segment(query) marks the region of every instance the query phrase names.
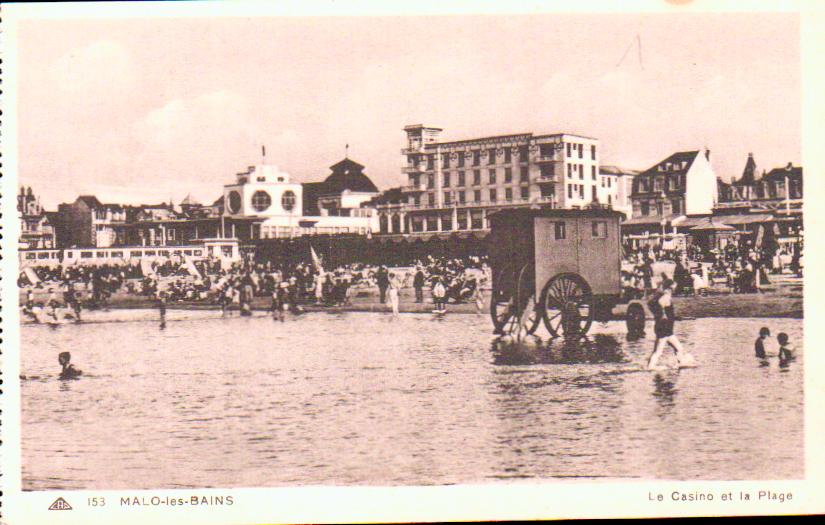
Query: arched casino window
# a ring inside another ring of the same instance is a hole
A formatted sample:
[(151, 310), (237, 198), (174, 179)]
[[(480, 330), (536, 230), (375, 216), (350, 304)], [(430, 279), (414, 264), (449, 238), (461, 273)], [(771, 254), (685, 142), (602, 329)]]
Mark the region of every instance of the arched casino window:
[(272, 200), (269, 194), (266, 191), (260, 190), (255, 192), (252, 196), (251, 201), (252, 206), (257, 212), (262, 212), (269, 208), (272, 204)]
[(290, 190), (283, 191), (281, 202), (283, 209), (287, 211), (292, 211), (295, 206), (296, 202), (296, 196), (294, 192)]

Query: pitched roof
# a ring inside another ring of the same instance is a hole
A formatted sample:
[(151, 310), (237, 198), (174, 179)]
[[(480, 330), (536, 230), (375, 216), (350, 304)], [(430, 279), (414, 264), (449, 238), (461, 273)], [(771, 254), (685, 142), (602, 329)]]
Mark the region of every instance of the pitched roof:
[(737, 180), (732, 181), (732, 184), (737, 185), (745, 185), (752, 184), (756, 179), (756, 164), (752, 153), (749, 153), (747, 161), (741, 177)]
[(768, 174), (763, 177), (763, 179), (773, 180), (774, 179), (784, 179), (785, 175), (793, 178), (797, 177), (801, 178), (803, 173), (803, 168), (800, 166), (793, 166), (790, 162), (787, 166), (780, 168), (775, 168), (771, 170)]
[(641, 173), (643, 175), (649, 175), (659, 173), (686, 173), (691, 167), (700, 152), (698, 150), (692, 151), (677, 152), (673, 154), (651, 167)]
[(95, 196), (91, 195), (82, 195), (77, 198), (77, 200), (81, 201), (91, 208), (98, 208), (103, 206), (101, 202)]
[(601, 165), (599, 168), (599, 172), (602, 174), (617, 175), (635, 175), (640, 173), (639, 170), (633, 170), (620, 167), (612, 165)]

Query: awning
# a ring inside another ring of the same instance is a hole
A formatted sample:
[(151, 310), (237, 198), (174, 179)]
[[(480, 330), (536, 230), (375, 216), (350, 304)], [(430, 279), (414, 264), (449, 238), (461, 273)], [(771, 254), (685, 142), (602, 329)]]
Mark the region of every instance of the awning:
[(767, 214), (738, 214), (734, 215), (723, 215), (715, 217), (715, 220), (728, 225), (742, 225), (767, 222), (774, 220), (773, 215)]
[(663, 221), (672, 223), (678, 219), (682, 218), (685, 216), (672, 214), (665, 216), (646, 216), (633, 218), (626, 220), (621, 223), (621, 226), (632, 226), (655, 225), (661, 226)]

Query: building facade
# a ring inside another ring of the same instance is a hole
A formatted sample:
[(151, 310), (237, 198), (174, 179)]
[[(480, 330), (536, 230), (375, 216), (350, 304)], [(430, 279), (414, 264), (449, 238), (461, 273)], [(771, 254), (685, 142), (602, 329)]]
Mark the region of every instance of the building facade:
[(34, 195), (31, 187), (26, 188), (21, 186), (20, 191), (17, 196), (17, 210), (21, 228), (19, 242), (19, 249), (50, 249), (55, 248), (56, 244), (54, 225), (58, 220), (55, 214), (44, 210), (40, 203), (40, 199)]
[(407, 164), (401, 170), (409, 181), (402, 189), (402, 202), (378, 204), (379, 228), (382, 234), (418, 234), (432, 232), (449, 232), (487, 229), (487, 215), (503, 208), (536, 204), (553, 208), (578, 208), (601, 203), (598, 139), (570, 134), (535, 135), (531, 133), (495, 136), (448, 142), (438, 141), (442, 129), (420, 125), (404, 127), (408, 144), (401, 150)]
[(104, 248), (123, 242), (118, 237), (118, 232), (127, 221), (126, 207), (116, 204), (103, 204), (94, 195), (81, 195), (74, 202), (60, 204), (58, 208), (59, 221), (56, 226), (57, 248), (90, 247)]
[(749, 153), (742, 175), (728, 183), (718, 180), (718, 201), (715, 211), (720, 212), (727, 210), (748, 210), (752, 212), (775, 212), (790, 214), (801, 213), (803, 197), (803, 168), (789, 163), (783, 167), (774, 168), (767, 172), (763, 171), (759, 174), (753, 154)]
[(600, 202), (606, 204), (613, 209), (622, 213), (629, 219), (632, 215), (632, 205), (631, 196), (633, 189), (633, 179), (639, 172), (635, 170), (630, 170), (614, 166), (601, 166), (599, 170), (600, 178), (599, 198)]

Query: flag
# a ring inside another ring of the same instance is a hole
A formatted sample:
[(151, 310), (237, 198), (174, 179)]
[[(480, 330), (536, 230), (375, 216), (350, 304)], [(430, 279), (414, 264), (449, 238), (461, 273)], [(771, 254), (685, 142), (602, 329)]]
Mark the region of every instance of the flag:
[(313, 264), (319, 272), (323, 271), (321, 260), (317, 254), (312, 246), (310, 244), (311, 256)]

